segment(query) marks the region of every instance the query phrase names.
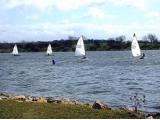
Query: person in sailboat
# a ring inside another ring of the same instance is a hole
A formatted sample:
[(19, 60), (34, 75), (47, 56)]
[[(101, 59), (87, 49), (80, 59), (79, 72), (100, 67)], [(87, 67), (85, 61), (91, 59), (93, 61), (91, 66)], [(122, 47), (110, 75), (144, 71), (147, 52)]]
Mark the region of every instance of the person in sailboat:
[(55, 61), (56, 60), (52, 59), (52, 64), (55, 65)]
[(82, 55), (82, 59), (87, 59), (87, 56), (85, 54), (83, 57)]
[(140, 57), (140, 59), (144, 59), (145, 55), (143, 52)]

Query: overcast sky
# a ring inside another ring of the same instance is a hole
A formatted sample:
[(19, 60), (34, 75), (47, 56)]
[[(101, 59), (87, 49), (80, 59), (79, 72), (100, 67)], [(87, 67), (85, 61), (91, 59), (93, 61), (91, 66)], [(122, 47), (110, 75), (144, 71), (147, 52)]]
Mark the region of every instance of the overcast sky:
[(77, 36), (83, 35), (89, 38), (107, 39), (108, 37), (112, 37), (120, 35), (126, 35), (129, 40), (132, 37), (133, 33), (136, 33), (137, 37), (140, 38), (148, 33), (155, 33), (157, 36), (160, 31), (160, 0), (0, 0), (0, 41), (9, 41), (7, 42), (26, 40), (24, 41), (41, 40), (65, 39), (69, 36)]

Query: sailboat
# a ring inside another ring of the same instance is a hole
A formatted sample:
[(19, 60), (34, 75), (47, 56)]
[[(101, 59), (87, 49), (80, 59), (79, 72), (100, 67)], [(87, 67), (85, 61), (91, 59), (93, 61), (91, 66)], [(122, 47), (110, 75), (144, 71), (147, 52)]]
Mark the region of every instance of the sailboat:
[(137, 57), (141, 59), (143, 59), (145, 56), (145, 54), (141, 52), (140, 45), (139, 47), (138, 41), (135, 34), (134, 32), (133, 39), (131, 46), (132, 55), (135, 57)]
[(15, 43), (12, 53), (14, 56), (18, 56), (18, 49), (16, 44)]
[(49, 44), (46, 52), (48, 56), (51, 55), (52, 55), (53, 51), (52, 53), (52, 49), (51, 44)]
[(78, 41), (76, 46), (75, 55), (76, 56), (80, 57), (81, 60), (88, 60), (87, 56), (86, 58), (85, 48), (84, 44), (83, 37), (81, 36)]

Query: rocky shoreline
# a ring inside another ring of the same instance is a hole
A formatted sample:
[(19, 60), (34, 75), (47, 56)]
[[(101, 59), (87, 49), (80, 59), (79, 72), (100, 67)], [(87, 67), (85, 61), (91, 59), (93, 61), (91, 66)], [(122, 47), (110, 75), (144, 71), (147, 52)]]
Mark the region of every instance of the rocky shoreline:
[(52, 103), (57, 104), (61, 103), (66, 104), (77, 105), (86, 106), (97, 109), (110, 109), (111, 111), (111, 106), (108, 105), (103, 103), (104, 102), (98, 101), (100, 100), (95, 101), (95, 103), (93, 105), (89, 103), (85, 103), (75, 100), (70, 100), (69, 98), (65, 98), (59, 99), (52, 97), (34, 96), (17, 95), (13, 95), (6, 93), (0, 93), (0, 100), (15, 100), (19, 102), (32, 102), (47, 103)]
[[(104, 109), (111, 110), (113, 109), (110, 105), (106, 104), (99, 100), (96, 100), (93, 104), (80, 102), (81, 101), (71, 100), (67, 98), (58, 99), (53, 97), (45, 97), (41, 96), (37, 97), (38, 96), (33, 96), (17, 95), (13, 95), (6, 93), (0, 93), (0, 100), (14, 100), (18, 102), (28, 102), (45, 103), (62, 104), (76, 105), (85, 106), (86, 106), (90, 108), (97, 109)], [(141, 113), (143, 117), (144, 115), (144, 118), (151, 119), (156, 118), (160, 118), (160, 113), (156, 112), (143, 112), (139, 111), (140, 115)], [(117, 109), (127, 111), (129, 112), (134, 115), (135, 115), (134, 109), (127, 106), (123, 106)]]

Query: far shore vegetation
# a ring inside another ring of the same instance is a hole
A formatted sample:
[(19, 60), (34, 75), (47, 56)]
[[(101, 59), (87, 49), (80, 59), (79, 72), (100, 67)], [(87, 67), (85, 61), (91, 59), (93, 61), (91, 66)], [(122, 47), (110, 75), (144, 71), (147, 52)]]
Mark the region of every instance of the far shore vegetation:
[[(74, 51), (78, 39), (79, 39), (78, 37), (70, 36), (65, 41), (64, 39), (60, 40), (46, 41), (45, 42), (41, 41), (33, 42), (29, 42), (23, 41), (16, 43), (18, 47), (19, 52), (42, 52), (46, 51), (47, 47), (49, 43), (52, 45), (53, 51), (58, 52), (62, 51), (63, 52), (67, 52)], [(130, 50), (132, 40), (126, 40), (126, 37), (122, 35), (114, 38), (102, 39), (96, 40), (98, 39), (88, 39), (84, 37), (85, 39), (84, 38), (85, 47), (87, 51), (102, 51), (121, 50)], [(139, 43), (142, 50), (155, 50), (160, 49), (160, 42), (158, 38), (155, 34), (149, 34), (145, 36), (140, 40), (141, 39), (137, 38)], [(11, 52), (15, 43), (0, 42), (0, 53), (7, 53)]]

